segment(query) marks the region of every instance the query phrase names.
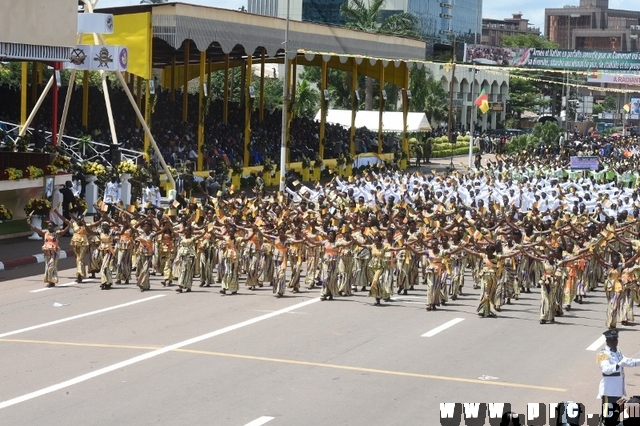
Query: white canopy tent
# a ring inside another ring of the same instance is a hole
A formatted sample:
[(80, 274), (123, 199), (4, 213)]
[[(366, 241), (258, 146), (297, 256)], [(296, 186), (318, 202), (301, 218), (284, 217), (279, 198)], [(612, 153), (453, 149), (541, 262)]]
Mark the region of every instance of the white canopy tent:
[[(365, 127), (370, 130), (376, 132), (378, 131), (379, 115), (379, 111), (356, 111), (355, 128)], [(383, 127), (382, 131), (400, 133), (403, 131), (403, 112), (385, 111), (382, 118)], [(414, 112), (409, 112), (407, 118), (407, 132), (427, 132), (432, 130), (428, 120), (424, 113)], [(351, 124), (351, 116), (352, 112), (349, 110), (339, 110), (329, 109), (327, 112), (326, 122), (329, 123), (342, 125), (343, 127), (350, 128)], [(315, 120), (320, 121), (321, 111), (316, 114)]]

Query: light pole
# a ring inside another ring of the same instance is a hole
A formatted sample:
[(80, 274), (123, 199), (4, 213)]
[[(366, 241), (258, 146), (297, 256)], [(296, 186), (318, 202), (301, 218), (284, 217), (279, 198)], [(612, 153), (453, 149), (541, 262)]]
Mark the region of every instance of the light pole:
[(475, 78), (479, 70), (473, 68), (469, 70), (472, 71), (471, 96), (472, 105), (471, 110), (471, 118), (470, 123), (471, 137), (469, 145), (469, 157), (468, 155), (469, 168), (471, 168), (473, 163), (472, 156), (473, 158), (473, 154), (475, 127), (475, 120), (477, 113), (475, 102)]
[(280, 169), (280, 176), (279, 191), (285, 191), (285, 185), (286, 164), (287, 134), (287, 120), (289, 104), (289, 67), (287, 55), (288, 50), (290, 13), (290, 0), (287, 0), (286, 15), (284, 47), (284, 74), (283, 97), (282, 120), (281, 130), (282, 134), (281, 136)]
[(572, 38), (571, 33), (571, 19), (574, 18), (578, 18), (582, 15), (578, 14), (572, 14), (568, 15), (568, 33), (567, 46), (567, 50), (569, 50), (573, 48)]

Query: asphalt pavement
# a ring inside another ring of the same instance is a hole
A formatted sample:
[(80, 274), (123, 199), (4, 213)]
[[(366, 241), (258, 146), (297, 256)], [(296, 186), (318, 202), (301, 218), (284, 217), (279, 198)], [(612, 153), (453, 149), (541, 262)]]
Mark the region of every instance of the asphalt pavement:
[[(152, 277), (152, 291), (141, 293), (135, 285), (117, 285), (110, 291), (100, 291), (98, 280), (75, 284), (73, 268), (60, 271), (60, 287), (45, 290), (42, 281), (42, 265), (31, 265), (20, 269), (28, 275), (13, 279), (5, 275), (0, 288), (0, 355), (1, 359), (0, 424), (12, 425), (120, 424), (135, 425), (161, 424), (174, 425), (197, 424), (226, 425), (439, 425), (440, 403), (511, 403), (511, 410), (524, 415), (528, 403), (555, 403), (574, 400), (585, 404), (587, 414), (599, 413), (596, 395), (601, 375), (595, 361), (605, 323), (606, 300), (603, 291), (591, 292), (583, 305), (576, 305), (554, 324), (539, 325), (539, 293), (537, 289), (502, 309), (498, 318), (479, 318), (475, 311), (480, 295), (466, 280), (463, 296), (432, 312), (425, 311), (425, 285), (378, 307), (363, 292), (329, 301), (320, 301), (318, 288), (276, 299), (268, 286), (252, 292), (242, 286), (238, 295), (221, 295), (217, 286), (180, 294), (160, 284), (160, 277)], [(640, 347), (636, 325), (621, 328), (620, 348), (629, 357), (639, 357)], [(640, 369), (627, 369), (627, 394), (640, 394)]]

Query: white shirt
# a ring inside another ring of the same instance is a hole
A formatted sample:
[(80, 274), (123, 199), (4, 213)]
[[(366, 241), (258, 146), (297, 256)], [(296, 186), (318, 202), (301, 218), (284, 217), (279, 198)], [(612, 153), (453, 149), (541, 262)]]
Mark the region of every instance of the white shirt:
[[(600, 384), (597, 398), (599, 399), (605, 396), (620, 397), (626, 395), (625, 390), (624, 367), (634, 367), (640, 364), (640, 360), (636, 359), (632, 359), (624, 357), (619, 349), (614, 352), (606, 345), (599, 353), (597, 357), (598, 364), (603, 375)], [(620, 363), (619, 367), (616, 366)]]
[(117, 203), (120, 199), (120, 183), (108, 182), (105, 187), (104, 196), (104, 203)]

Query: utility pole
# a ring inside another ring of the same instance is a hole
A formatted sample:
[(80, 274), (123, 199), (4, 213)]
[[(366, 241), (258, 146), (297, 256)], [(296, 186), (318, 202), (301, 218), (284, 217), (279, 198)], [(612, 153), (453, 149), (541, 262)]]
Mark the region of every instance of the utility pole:
[(449, 88), (450, 93), (449, 100), (448, 123), (448, 135), (449, 141), (451, 145), (451, 156), (450, 163), (447, 170), (451, 172), (455, 170), (455, 167), (453, 163), (453, 148), (456, 141), (453, 140), (453, 102), (454, 84), (454, 80), (456, 64), (456, 36), (454, 36), (453, 41), (451, 74)]

